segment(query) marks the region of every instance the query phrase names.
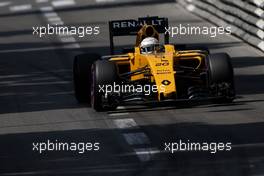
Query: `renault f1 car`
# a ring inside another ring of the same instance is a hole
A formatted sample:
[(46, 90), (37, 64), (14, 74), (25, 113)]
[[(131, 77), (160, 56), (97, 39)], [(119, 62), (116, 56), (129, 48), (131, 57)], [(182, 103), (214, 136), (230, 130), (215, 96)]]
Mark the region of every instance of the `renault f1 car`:
[[(169, 35), (165, 29), (168, 28), (168, 19), (156, 17), (144, 17), (137, 20), (122, 20), (109, 22), (110, 40), (110, 47), (111, 55), (105, 56), (90, 53), (78, 55), (74, 58), (73, 72), (75, 92), (76, 99), (81, 103), (89, 103), (96, 111), (113, 110), (119, 105), (136, 102), (165, 102), (201, 100), (207, 99), (212, 100), (218, 103), (232, 102), (235, 96), (233, 69), (230, 59), (227, 53), (210, 54), (208, 49), (195, 48), (191, 49), (185, 46), (169, 44)], [(136, 35), (136, 40), (135, 44), (132, 48), (124, 49), (121, 54), (115, 54), (115, 49), (113, 40), (114, 36), (125, 36), (127, 35)], [(164, 35), (164, 44), (160, 45), (161, 35)], [(144, 42), (149, 40), (149, 43)]]

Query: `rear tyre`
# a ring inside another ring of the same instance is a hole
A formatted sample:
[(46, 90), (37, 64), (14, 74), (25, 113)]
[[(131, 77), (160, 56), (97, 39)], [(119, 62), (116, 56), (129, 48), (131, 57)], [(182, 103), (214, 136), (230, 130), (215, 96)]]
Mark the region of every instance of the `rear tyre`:
[(107, 60), (97, 60), (92, 66), (91, 70), (92, 74), (91, 93), (91, 104), (93, 108), (97, 111), (101, 111), (112, 110), (116, 109), (117, 105), (116, 104), (112, 104), (109, 101), (108, 97), (105, 96), (106, 85), (107, 86), (111, 85), (113, 90), (113, 85), (118, 79), (118, 74), (116, 65), (112, 62)]
[(224, 53), (219, 53), (215, 54), (209, 55), (208, 59), (209, 75), (209, 86), (211, 90), (212, 88), (213, 95), (217, 97), (222, 97), (217, 99), (213, 102), (218, 103), (229, 103), (233, 101), (235, 97), (234, 77), (233, 68), (231, 62), (230, 56), (228, 54)]
[(95, 61), (101, 58), (100, 57), (98, 54), (80, 54), (82, 55), (78, 55), (74, 58), (73, 69), (73, 80), (74, 84), (75, 96), (78, 102), (81, 103), (86, 103), (90, 104), (90, 94), (91, 74), (91, 67), (94, 61)]

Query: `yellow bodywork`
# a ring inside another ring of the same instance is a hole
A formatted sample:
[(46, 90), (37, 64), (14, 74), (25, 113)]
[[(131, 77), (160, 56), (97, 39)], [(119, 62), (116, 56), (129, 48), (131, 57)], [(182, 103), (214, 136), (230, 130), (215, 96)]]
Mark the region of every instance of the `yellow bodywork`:
[[(172, 45), (164, 45), (165, 50), (164, 52), (148, 54), (141, 54), (140, 49), (138, 45), (143, 38), (142, 36), (146, 34), (144, 32), (147, 26), (143, 26), (143, 28), (139, 32), (137, 38), (136, 45), (133, 53), (128, 53), (125, 55), (113, 56), (110, 60), (115, 62), (118, 68), (124, 67), (128, 67), (130, 72), (146, 67), (150, 69), (150, 74), (139, 74), (131, 76), (131, 81), (134, 81), (144, 79), (150, 79), (152, 83), (156, 83), (158, 90), (158, 100), (161, 100), (161, 97), (168, 98), (173, 95), (177, 95), (177, 72), (174, 67), (178, 65), (182, 62), (189, 60), (195, 62), (195, 69), (202, 69), (205, 65), (205, 60), (206, 54), (200, 51), (201, 50), (196, 50), (180, 51)], [(155, 30), (153, 36), (158, 35)]]

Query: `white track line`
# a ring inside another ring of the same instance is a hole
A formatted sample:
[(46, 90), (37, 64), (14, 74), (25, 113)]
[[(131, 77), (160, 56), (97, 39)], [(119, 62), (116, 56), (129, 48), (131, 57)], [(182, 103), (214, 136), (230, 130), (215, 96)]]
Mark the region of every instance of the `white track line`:
[(64, 22), (62, 21), (51, 21), (51, 24), (54, 25), (61, 26), (59, 25), (64, 25)]
[(36, 0), (36, 3), (46, 3), (50, 0)]
[(54, 17), (58, 17), (58, 14), (55, 12), (48, 12), (44, 13), (44, 16), (47, 18)]
[(135, 129), (139, 128), (137, 124), (134, 120), (135, 119), (128, 118), (126, 119), (117, 119), (113, 120), (114, 123), (118, 128), (123, 129)]
[(75, 43), (76, 41), (77, 40), (73, 37), (69, 36), (70, 37), (61, 37), (60, 40), (64, 43)]
[(25, 52), (40, 51), (47, 51), (55, 49), (54, 50), (57, 48), (53, 47), (40, 47), (38, 48), (34, 48), (20, 49), (16, 49), (4, 50), (0, 50), (0, 53), (15, 53), (19, 52), (17, 53)]
[(75, 1), (73, 0), (55, 0), (57, 1), (53, 1), (52, 4), (54, 7), (61, 7), (66, 6), (75, 5)]
[(56, 22), (54, 21), (58, 22), (62, 21), (60, 17), (59, 16), (47, 18), (48, 20), (48, 21), (52, 22)]
[(4, 7), (7, 6), (11, 4), (11, 2), (0, 2), (0, 7)]
[(125, 110), (125, 107), (123, 106), (119, 106), (115, 109), (120, 110)]
[(123, 113), (110, 113), (109, 116), (122, 116), (129, 115), (129, 113), (125, 112)]
[[(129, 145), (133, 146), (134, 145), (144, 145), (144, 144), (148, 145), (150, 144), (150, 140), (145, 133), (141, 132), (135, 132), (133, 133), (122, 133), (123, 136)], [(141, 162), (145, 162), (149, 161), (152, 157), (152, 155), (156, 153), (160, 153), (160, 151), (156, 148), (133, 148), (134, 152), (138, 157)], [(138, 125), (134, 120), (135, 119), (128, 118), (126, 119), (117, 119), (113, 120), (114, 124), (120, 129), (140, 129)]]
[(150, 144), (150, 140), (149, 139), (146, 135), (146, 134), (142, 132), (138, 132), (136, 133), (124, 133), (123, 135), (129, 145), (135, 145)]
[(40, 7), (40, 11), (45, 12), (50, 12), (54, 11), (54, 8), (51, 6), (48, 6), (44, 7)]
[(15, 12), (26, 11), (32, 9), (32, 5), (30, 4), (26, 4), (22, 5), (10, 6), (10, 8), (9, 8), (11, 12)]
[(117, 0), (96, 0), (96, 3), (102, 3), (111, 2), (115, 2)]
[(140, 161), (145, 162), (149, 161), (152, 157), (154, 154), (161, 153), (160, 150), (159, 150), (156, 148), (136, 148), (138, 149), (134, 149), (134, 150), (136, 154), (140, 160)]
[[(53, 7), (51, 6), (47, 6), (45, 7), (40, 7), (40, 11), (44, 13), (43, 14), (47, 20), (50, 24), (58, 26), (59, 25), (64, 25), (64, 23), (57, 13), (55, 12)], [(63, 44), (62, 48), (69, 49), (77, 49), (81, 48), (79, 44), (77, 42), (75, 38), (68, 34), (64, 34), (62, 35), (58, 35), (60, 40), (64, 45)], [(60, 5), (62, 5), (57, 2), (59, 2), (58, 0), (51, 3), (55, 3), (55, 6)], [(64, 1), (62, 0), (60, 2), (61, 3), (65, 3), (67, 1), (69, 5), (69, 0)], [(75, 1), (71, 0), (71, 2), (73, 2)], [(43, 0), (42, 2), (44, 2)]]
[(66, 33), (67, 32), (63, 33), (57, 34), (61, 37), (73, 36), (72, 35), (70, 32)]
[(79, 44), (77, 43), (71, 43), (73, 44), (64, 45), (63, 48), (68, 49), (77, 49), (81, 48)]

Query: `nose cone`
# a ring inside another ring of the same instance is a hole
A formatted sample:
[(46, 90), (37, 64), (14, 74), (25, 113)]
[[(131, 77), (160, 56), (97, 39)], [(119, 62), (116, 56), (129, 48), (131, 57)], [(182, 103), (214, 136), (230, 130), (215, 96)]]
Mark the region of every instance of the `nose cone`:
[(156, 54), (158, 55), (152, 54), (154, 55), (148, 55), (146, 58), (148, 62), (151, 69), (152, 74), (156, 83), (159, 94), (162, 93), (163, 93), (164, 97), (171, 94), (172, 93), (176, 93), (175, 75), (175, 71), (173, 69), (173, 53), (169, 53), (167, 54), (161, 53), (163, 54)]

